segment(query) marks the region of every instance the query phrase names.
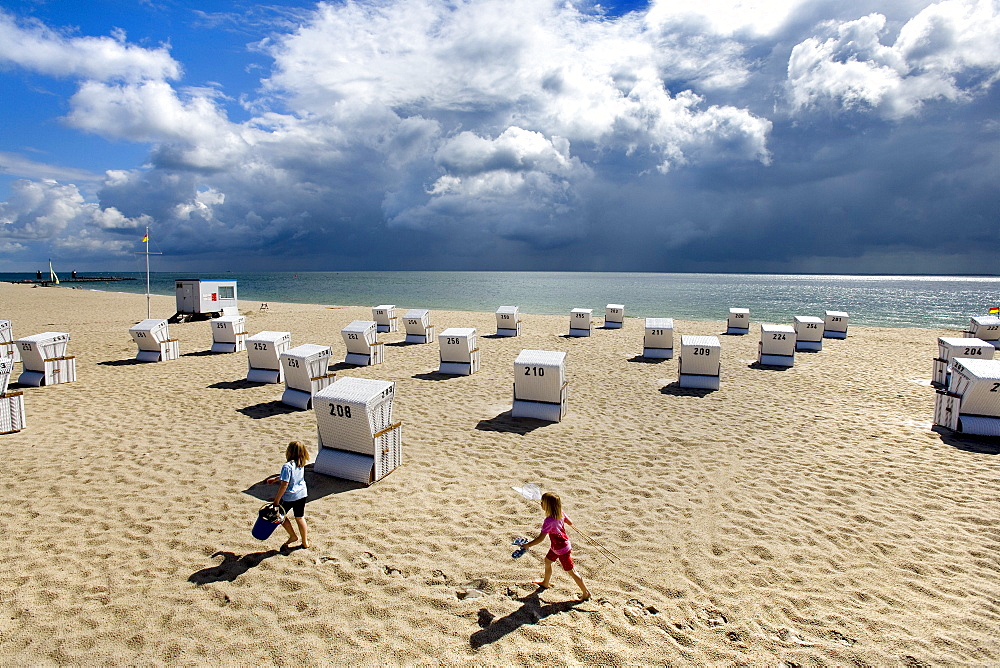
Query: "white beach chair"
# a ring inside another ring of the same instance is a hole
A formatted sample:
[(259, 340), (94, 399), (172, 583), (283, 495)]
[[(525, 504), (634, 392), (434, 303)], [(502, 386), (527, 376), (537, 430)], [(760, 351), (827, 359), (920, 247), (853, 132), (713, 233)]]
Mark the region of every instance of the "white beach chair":
[(11, 357), (15, 363), (21, 360), (19, 349), (16, 345), (13, 337), (12, 324), (10, 320), (0, 320), (0, 358), (5, 357)]
[(681, 353), (679, 361), (679, 374), (678, 383), (680, 387), (685, 388), (718, 390), (720, 386), (721, 364), (721, 345), (717, 337), (711, 336), (681, 335)]
[(384, 361), (384, 344), (377, 341), (377, 322), (356, 320), (352, 322), (341, 330), (342, 335), (347, 349), (345, 363), (357, 366), (366, 366), (380, 364)]
[(395, 310), (395, 305), (380, 305), (372, 308), (373, 319), (377, 324), (376, 333), (381, 333), (394, 332), (398, 331), (398, 320)]
[(343, 378), (316, 393), (313, 400), (317, 421), (319, 449), (313, 468), (314, 472), (362, 483), (368, 485), (380, 479), (401, 465), (402, 422), (393, 422), (392, 407), (395, 384), (389, 381), (358, 378)]
[(794, 329), (796, 337), (795, 347), (796, 351), (817, 352), (822, 350), (823, 334), (825, 330), (824, 320), (814, 316), (794, 316)]
[(534, 418), (558, 423), (566, 413), (568, 396), (565, 364), (566, 352), (552, 351), (522, 350), (514, 362), (514, 378), (512, 416)]
[(521, 334), (521, 322), (519, 308), (518, 306), (500, 306), (495, 313), (497, 324), (497, 328), (496, 332), (497, 336), (513, 337)]
[(606, 329), (616, 329), (623, 328), (625, 313), (625, 306), (621, 304), (607, 304), (606, 309), (604, 327)]
[(849, 318), (848, 313), (841, 311), (825, 311), (824, 328), (823, 337), (833, 339), (846, 339), (847, 335)]
[(762, 365), (782, 367), (792, 367), (794, 363), (794, 355), (796, 348), (796, 329), (789, 325), (761, 324), (761, 337), (759, 345), (758, 363)]
[(285, 388), (281, 400), (285, 404), (307, 410), (311, 405), (314, 394), (332, 383), (336, 374), (328, 372), (329, 362), (332, 352), (330, 347), (313, 344), (304, 344), (290, 349), (280, 354), (280, 361), (284, 372)]
[(1000, 437), (1000, 360), (991, 360), (957, 357), (952, 360), (949, 384), (946, 389), (938, 389), (935, 404), (934, 423), (963, 434)]
[(592, 317), (593, 309), (573, 308), (570, 314), (570, 321), (569, 336), (580, 337), (587, 337), (591, 336), (592, 326)]
[(138, 349), (135, 360), (145, 362), (154, 362), (175, 360), (179, 358), (179, 343), (177, 339), (170, 338), (168, 321), (164, 319), (145, 319), (134, 325), (128, 330)]
[(15, 363), (12, 356), (0, 356), (0, 435), (18, 432), (26, 426), (23, 397), (23, 393), (19, 391), (8, 391), (9, 379)]
[(426, 309), (409, 309), (404, 316), (404, 323), (406, 334), (405, 341), (412, 343), (429, 343), (435, 338), (435, 326), (430, 323), (430, 311)]
[(480, 364), (480, 353), (477, 343), (477, 328), (447, 328), (438, 337), (440, 352), (440, 360), (439, 373), (453, 375), (471, 375), (479, 370)]
[(994, 355), (995, 349), (987, 342), (977, 338), (939, 337), (938, 341), (939, 353), (933, 364), (932, 385), (942, 388), (947, 388), (951, 369), (952, 360), (958, 357), (992, 360)]
[(291, 348), (291, 333), (278, 331), (262, 331), (246, 339), (248, 358), (248, 371), (246, 380), (250, 382), (274, 384), (283, 382), (284, 378), (283, 367), (280, 360), (280, 355)]
[(673, 318), (645, 318), (645, 324), (643, 346), (643, 357), (651, 359), (673, 359)]
[(726, 334), (731, 335), (746, 335), (749, 333), (750, 321), (750, 310), (747, 308), (730, 308), (728, 317)]
[(36, 387), (76, 381), (76, 357), (66, 355), (67, 346), (70, 339), (70, 334), (57, 332), (45, 332), (16, 340), (21, 353), (22, 371), (17, 383)]
[(231, 353), (245, 351), (247, 335), (245, 324), (247, 317), (240, 315), (224, 315), (211, 320), (211, 328), (213, 340), (210, 352), (225, 353)]
[(970, 318), (970, 323), (969, 330), (965, 332), (967, 337), (976, 338), (988, 342), (996, 348), (1000, 339), (1000, 317), (996, 316), (977, 316)]

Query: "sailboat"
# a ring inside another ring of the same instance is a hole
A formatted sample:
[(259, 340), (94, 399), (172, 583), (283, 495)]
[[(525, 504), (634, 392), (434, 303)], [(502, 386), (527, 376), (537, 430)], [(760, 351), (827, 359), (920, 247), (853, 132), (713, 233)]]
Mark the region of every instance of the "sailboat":
[(54, 271), (53, 268), (51, 259), (48, 260), (49, 265), (50, 281), (57, 285), (60, 283), (58, 277)]

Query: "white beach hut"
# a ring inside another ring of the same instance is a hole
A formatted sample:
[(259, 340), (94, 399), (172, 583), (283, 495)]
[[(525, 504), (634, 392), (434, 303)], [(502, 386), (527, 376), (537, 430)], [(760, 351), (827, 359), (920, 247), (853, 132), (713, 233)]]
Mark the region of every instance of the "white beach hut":
[(796, 351), (816, 352), (822, 350), (823, 334), (825, 326), (824, 320), (814, 316), (794, 316), (794, 329), (796, 337), (795, 347)]
[(478, 371), (480, 366), (480, 353), (477, 343), (477, 328), (448, 328), (438, 336), (440, 351), (440, 360), (439, 373), (453, 375), (470, 375)]
[(567, 412), (567, 385), (565, 364), (566, 353), (555, 351), (522, 350), (514, 362), (514, 379), (512, 416), (534, 418), (558, 423)]
[(291, 348), (291, 333), (279, 331), (262, 331), (248, 338), (246, 342), (248, 357), (248, 366), (247, 381), (259, 383), (277, 384), (283, 382), (284, 378), (283, 367), (280, 360), (280, 355)]
[(332, 352), (330, 347), (313, 344), (303, 344), (281, 353), (280, 358), (286, 387), (281, 399), (282, 403), (303, 409), (309, 409), (314, 394), (332, 383), (336, 375), (328, 372), (329, 362)]
[(76, 381), (76, 357), (66, 355), (67, 346), (70, 339), (70, 334), (57, 332), (45, 332), (16, 340), (20, 349), (23, 369), (17, 383), (24, 385), (39, 386), (71, 382)]
[(731, 335), (746, 335), (749, 333), (750, 321), (750, 310), (747, 308), (730, 308), (728, 317), (726, 334)]
[(237, 281), (222, 279), (182, 279), (175, 281), (176, 295), (176, 308), (178, 314), (200, 314), (223, 313), (223, 308), (238, 308), (237, 289)]
[(841, 311), (825, 311), (824, 328), (823, 337), (833, 339), (846, 339), (847, 335), (849, 317), (848, 313)]
[(210, 352), (225, 353), (231, 353), (245, 351), (247, 335), (246, 328), (246, 317), (242, 315), (224, 315), (211, 320), (211, 328), (213, 340)]
[(177, 339), (170, 338), (168, 321), (164, 319), (144, 319), (130, 328), (129, 333), (138, 347), (138, 351), (135, 360), (145, 362), (154, 362), (175, 360), (179, 358), (179, 343)]
[(592, 317), (593, 309), (573, 308), (570, 314), (570, 321), (569, 336), (582, 337), (587, 337), (591, 336), (592, 326)]
[(604, 327), (607, 329), (616, 329), (623, 328), (625, 313), (625, 306), (621, 304), (607, 304), (606, 306)]
[(1000, 360), (990, 360), (958, 357), (952, 360), (952, 370), (948, 387), (937, 391), (934, 416), (935, 424), (966, 434), (1000, 437), (1000, 370)]
[(398, 319), (396, 315), (395, 305), (380, 305), (372, 308), (373, 318), (377, 324), (376, 331), (380, 333), (394, 332), (398, 331)]
[(762, 365), (784, 367), (792, 367), (794, 363), (794, 355), (796, 348), (796, 331), (791, 325), (761, 324), (761, 337), (759, 345), (758, 363)]
[(409, 309), (404, 316), (404, 323), (406, 334), (405, 341), (412, 343), (429, 343), (435, 338), (435, 326), (430, 323), (430, 311), (426, 309)]
[(519, 308), (518, 306), (500, 306), (495, 313), (497, 324), (497, 328), (496, 332), (497, 336), (513, 337), (521, 334), (521, 322)]
[(384, 361), (384, 344), (377, 341), (377, 321), (369, 321), (355, 320), (340, 330), (347, 349), (345, 363), (357, 366), (366, 366), (379, 364)]
[(651, 359), (673, 359), (673, 318), (645, 318), (645, 324), (643, 346), (643, 357)]
[(679, 375), (678, 384), (683, 388), (718, 390), (720, 386), (721, 364), (721, 345), (717, 336), (681, 335), (681, 353), (679, 361)]
[(970, 318), (970, 323), (969, 330), (965, 332), (966, 336), (979, 339), (987, 342), (997, 348), (997, 341), (1000, 341), (1000, 317), (996, 316), (978, 316)]
[(947, 387), (951, 368), (952, 360), (958, 357), (992, 360), (994, 355), (995, 349), (987, 342), (977, 338), (938, 337), (939, 356), (934, 359), (932, 379), (932, 384), (942, 388)]
[(312, 470), (318, 473), (371, 485), (401, 465), (402, 422), (393, 422), (392, 408), (395, 383), (388, 381), (360, 378), (343, 378), (316, 393), (313, 401), (317, 420), (319, 450)]
[(26, 424), (24, 410), (23, 393), (19, 391), (8, 391), (9, 380), (15, 363), (12, 356), (0, 356), (0, 435), (17, 432), (24, 428)]
[(20, 361), (20, 356), (19, 349), (15, 344), (15, 339), (13, 338), (12, 323), (8, 320), (0, 320), (0, 358), (5, 357), (10, 357), (16, 362)]

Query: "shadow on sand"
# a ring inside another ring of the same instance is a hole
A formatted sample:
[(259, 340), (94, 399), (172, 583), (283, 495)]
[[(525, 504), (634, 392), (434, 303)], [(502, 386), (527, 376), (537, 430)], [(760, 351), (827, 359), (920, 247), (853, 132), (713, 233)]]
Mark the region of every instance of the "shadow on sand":
[(497, 618), (484, 607), (479, 610), (477, 623), (482, 628), (470, 636), (469, 643), (474, 650), (500, 639), (524, 625), (532, 625), (551, 615), (571, 611), (588, 613), (593, 611), (583, 610), (577, 610), (575, 607), (585, 602), (574, 600), (552, 603), (545, 603), (539, 599), (539, 595), (545, 589), (539, 589), (523, 598), (515, 599), (522, 603), (521, 607), (504, 617)]
[(676, 396), (699, 397), (704, 397), (718, 390), (698, 388), (686, 388), (680, 387), (679, 383), (676, 381), (665, 386), (660, 389), (661, 394)]
[(1000, 455), (1000, 438), (985, 436), (969, 436), (956, 432), (936, 424), (932, 429), (941, 438), (942, 442), (957, 449), (978, 454)]
[(222, 556), (223, 560), (221, 564), (196, 571), (188, 577), (188, 581), (198, 585), (203, 585), (216, 582), (231, 582), (259, 564), (266, 559), (282, 553), (276, 549), (271, 549), (265, 551), (247, 554), (242, 556), (226, 551), (219, 551), (213, 554), (212, 558)]
[(480, 420), (476, 427), (477, 430), (484, 431), (490, 431), (506, 433), (513, 433), (521, 435), (525, 435), (539, 428), (554, 424), (554, 423), (533, 418), (524, 418), (520, 417), (516, 418), (512, 416), (512, 411), (508, 410), (500, 414), (493, 418)]

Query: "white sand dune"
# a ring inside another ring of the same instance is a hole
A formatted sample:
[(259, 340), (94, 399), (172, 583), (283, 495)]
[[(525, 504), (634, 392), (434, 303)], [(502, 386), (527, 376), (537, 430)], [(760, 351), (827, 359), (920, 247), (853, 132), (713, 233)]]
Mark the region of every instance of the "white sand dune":
[[(524, 336), (496, 339), (492, 313), (433, 312), (437, 327), (477, 327), (483, 370), (470, 377), (439, 377), (437, 344), (399, 346), (403, 333), (384, 334), (386, 362), (376, 367), (339, 369), (337, 374), (396, 381), (395, 415), (403, 424), (403, 466), (371, 487), (313, 475), (308, 515), (314, 547), (281, 555), (282, 530), (263, 543), (249, 534), (257, 509), (275, 490), (261, 482), (279, 469), (289, 439), (316, 447), (315, 416), (277, 404), (282, 386), (246, 384), (246, 354), (207, 355), (212, 336), (207, 322), (170, 325), (182, 351), (176, 362), (138, 364), (128, 328), (146, 315), (144, 295), (2, 285), (0, 317), (12, 320), (16, 337), (50, 330), (71, 332), (70, 354), (77, 356), (77, 383), (24, 389), (28, 427), (0, 438), (6, 464), (0, 511), (0, 658), (3, 664), (731, 664), (994, 664), (1000, 661), (1000, 459), (996, 442), (963, 441), (931, 430), (934, 390), (911, 380), (928, 378), (940, 330), (852, 327), (847, 341), (826, 341), (822, 353), (796, 355), (795, 367), (782, 371), (753, 368), (758, 336), (723, 336), (722, 389), (713, 393), (676, 388), (677, 361), (641, 362), (642, 320), (628, 319), (623, 330), (596, 330), (591, 338), (567, 339), (568, 316), (524, 316)], [(552, 588), (538, 593), (529, 581), (541, 574), (541, 545), (519, 560), (510, 559), (512, 537), (537, 533), (541, 511), (510, 489), (528, 481), (560, 494), (577, 526), (616, 558), (576, 533), (574, 556), (595, 597), (575, 604), (573, 582), (556, 568)], [(561, 424), (510, 418), (513, 359), (524, 348), (568, 351), (569, 412)], [(291, 330), (294, 344), (325, 343), (343, 360), (342, 326), (370, 316), (370, 309), (275, 303), (264, 313), (244, 301), (249, 331)], [(719, 334), (720, 323), (676, 321), (676, 334)], [(173, 297), (153, 297), (154, 318), (173, 314)]]

